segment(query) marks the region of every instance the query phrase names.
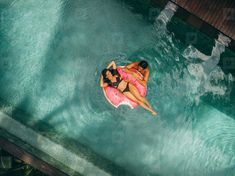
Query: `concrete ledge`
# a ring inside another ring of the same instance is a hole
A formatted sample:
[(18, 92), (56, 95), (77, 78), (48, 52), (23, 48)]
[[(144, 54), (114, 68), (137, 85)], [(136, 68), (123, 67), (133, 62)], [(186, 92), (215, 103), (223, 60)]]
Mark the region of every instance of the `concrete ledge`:
[[(71, 170), (72, 175), (77, 172), (78, 173), (82, 175), (97, 176), (110, 176), (110, 174), (103, 170), (99, 168), (89, 161), (79, 156), (60, 145), (43, 136), (39, 134), (35, 131), (27, 127), (5, 114), (1, 112), (0, 113), (0, 128), (6, 131), (17, 138), (18, 138), (28, 145), (30, 145), (30, 148), (34, 148), (46, 154), (50, 157), (52, 158)], [(27, 153), (21, 153), (24, 151), (20, 150), (16, 150), (16, 148), (15, 147), (15, 152), (20, 156), (29, 156), (24, 159), (28, 162), (32, 160), (33, 162), (36, 157), (40, 158), (37, 156), (33, 158), (32, 158), (28, 155), (25, 154)], [(40, 161), (37, 166), (39, 170), (43, 168), (47, 165), (42, 164), (40, 168)], [(44, 159), (44, 163), (46, 163), (45, 161)], [(4, 146), (1, 147), (4, 148)], [(5, 148), (7, 148), (6, 145)], [(13, 147), (12, 150), (13, 152)]]
[(3, 149), (12, 155), (18, 158), (28, 164), (29, 164), (40, 171), (48, 175), (53, 176), (66, 176), (66, 174), (53, 167), (47, 163), (34, 156), (29, 153), (26, 152), (19, 147), (10, 142), (6, 139), (2, 137), (0, 137), (0, 145), (2, 149)]

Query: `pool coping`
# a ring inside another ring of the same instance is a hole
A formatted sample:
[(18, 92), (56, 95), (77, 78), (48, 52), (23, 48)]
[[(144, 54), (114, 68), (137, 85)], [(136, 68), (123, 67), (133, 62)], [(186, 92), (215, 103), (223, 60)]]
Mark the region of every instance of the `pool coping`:
[(45, 174), (53, 176), (53, 175), (60, 176), (64, 176), (68, 175), (66, 174), (52, 166), (48, 164), (48, 163), (29, 153), (24, 150), (6, 139), (4, 137), (0, 136), (0, 148), (6, 151), (12, 155), (28, 164)]
[[(15, 120), (6, 114), (0, 111), (0, 137), (1, 141), (0, 143), (0, 147), (4, 149), (15, 156), (30, 164), (39, 170), (48, 174), (52, 173), (54, 176), (56, 172), (58, 176), (67, 175), (78, 175), (101, 176), (110, 176), (110, 173), (106, 172), (105, 168), (100, 168), (88, 160), (80, 156), (58, 144), (46, 137), (38, 133), (32, 129), (26, 126)], [(18, 147), (20, 143), (21, 147)]]
[[(32, 129), (26, 126), (15, 120), (6, 114), (0, 111), (0, 128), (5, 131), (12, 136), (21, 140), (22, 142), (22, 148), (26, 143), (25, 148), (30, 148), (31, 152), (33, 151), (32, 148), (36, 149), (33, 155), (38, 158), (39, 156), (34, 155), (41, 155), (40, 158), (45, 160), (44, 162), (51, 160), (53, 164), (57, 167), (61, 166), (69, 172), (70, 169), (73, 176), (75, 172), (84, 175), (91, 175), (109, 176), (110, 174), (99, 168), (92, 163), (85, 159), (77, 155), (71, 151), (43, 136)], [(1, 132), (2, 136), (4, 132)], [(34, 162), (33, 164), (38, 165)], [(15, 147), (15, 151), (17, 151), (16, 149)], [(45, 154), (47, 155), (45, 158)], [(64, 165), (66, 168), (63, 167)], [(7, 138), (10, 139), (10, 137)]]

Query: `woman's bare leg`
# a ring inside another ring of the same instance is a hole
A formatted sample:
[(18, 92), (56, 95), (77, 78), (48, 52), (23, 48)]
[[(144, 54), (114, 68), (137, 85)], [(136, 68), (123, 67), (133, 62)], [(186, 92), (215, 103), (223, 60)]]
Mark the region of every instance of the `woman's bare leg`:
[(144, 103), (137, 99), (134, 95), (129, 92), (124, 92), (123, 94), (130, 99), (135, 102), (139, 104), (140, 106), (149, 111), (153, 114), (151, 115), (156, 115), (158, 114), (154, 111)]
[(150, 104), (147, 100), (147, 99), (141, 96), (138, 90), (133, 84), (129, 83), (129, 89), (132, 94), (139, 100), (144, 103), (150, 108), (152, 109), (151, 105)]

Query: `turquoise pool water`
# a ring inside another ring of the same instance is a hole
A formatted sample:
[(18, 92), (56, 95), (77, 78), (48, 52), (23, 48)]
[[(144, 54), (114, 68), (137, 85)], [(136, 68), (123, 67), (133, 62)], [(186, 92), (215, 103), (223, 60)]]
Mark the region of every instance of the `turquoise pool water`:
[[(1, 57), (0, 64), (0, 83), (1, 111), (9, 115), (15, 120), (39, 133), (74, 153), (79, 153), (80, 149), (76, 142), (90, 149), (99, 156), (135, 175), (224, 175), (233, 176), (235, 171), (235, 148), (234, 77), (219, 66), (210, 66), (193, 53), (195, 46), (208, 56), (216, 42), (176, 18), (172, 19), (166, 27), (161, 23), (152, 22), (144, 15), (135, 11), (133, 6), (118, 0), (98, 0), (94, 1), (76, 0), (65, 1), (61, 0), (51, 0), (44, 2), (19, 0), (6, 3), (0, 3), (1, 13), (0, 36)], [(151, 73), (148, 85), (147, 98), (158, 113), (157, 118), (153, 118), (149, 113), (140, 108), (132, 110), (125, 106), (115, 109), (106, 101), (99, 85), (99, 76), (102, 69), (113, 59), (121, 66), (143, 58), (149, 62)], [(197, 41), (193, 47), (181, 39), (183, 33), (197, 33)], [(226, 49), (222, 56), (235, 57), (234, 53)], [(119, 175), (113, 165), (110, 174)], [(33, 136), (28, 136), (29, 141), (34, 141)], [(160, 9), (156, 8), (156, 16), (160, 13)], [(89, 159), (84, 152), (83, 157)]]

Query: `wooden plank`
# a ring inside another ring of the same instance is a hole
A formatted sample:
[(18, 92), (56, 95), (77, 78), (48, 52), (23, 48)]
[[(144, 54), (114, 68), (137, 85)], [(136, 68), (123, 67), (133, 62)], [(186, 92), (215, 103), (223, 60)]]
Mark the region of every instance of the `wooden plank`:
[[(217, 13), (218, 13), (218, 18), (217, 19), (215, 19), (215, 22), (214, 22), (215, 24), (214, 25), (216, 27), (219, 26), (221, 23), (223, 23), (223, 10), (221, 9), (221, 7), (218, 7), (218, 10)], [(218, 12), (219, 11), (219, 12)]]
[(220, 9), (219, 11), (220, 7), (218, 4), (221, 2), (218, 0), (216, 0), (214, 4), (212, 5), (210, 9), (213, 13), (214, 14), (216, 15), (208, 15), (208, 21), (210, 18), (210, 24), (211, 22), (212, 26), (216, 26), (216, 22), (219, 23), (220, 23), (221, 13)]
[(185, 0), (178, 0), (174, 1), (178, 4), (179, 4), (183, 7), (185, 7), (185, 4), (188, 2)]
[(234, 10), (235, 12), (235, 1), (231, 0), (223, 0), (225, 1), (217, 0), (176, 0), (175, 3), (194, 15), (201, 19), (212, 26), (224, 33), (226, 35), (230, 37), (234, 40), (235, 40), (235, 19), (230, 20), (226, 19), (226, 9)]

